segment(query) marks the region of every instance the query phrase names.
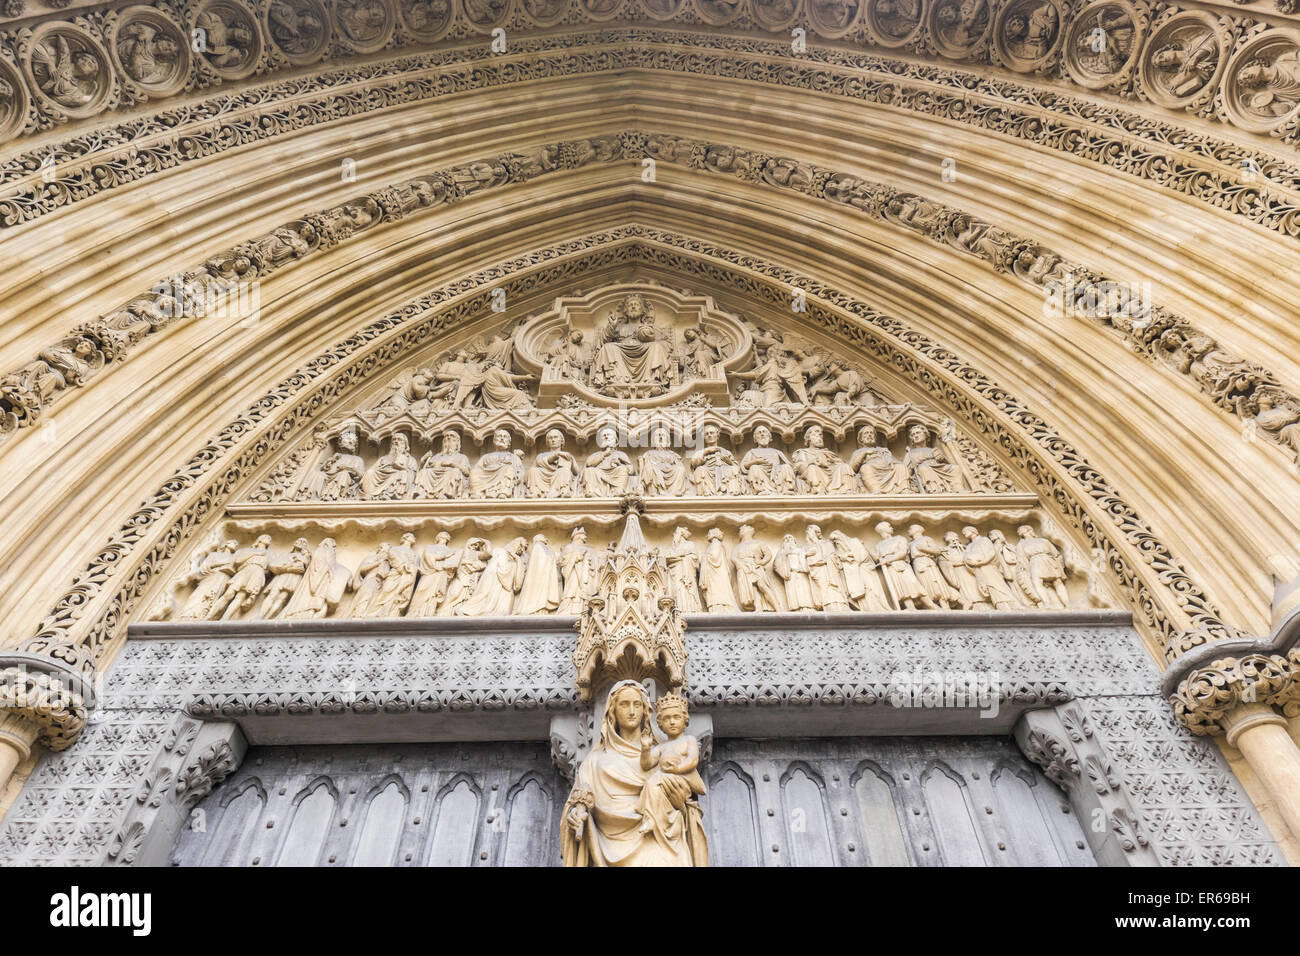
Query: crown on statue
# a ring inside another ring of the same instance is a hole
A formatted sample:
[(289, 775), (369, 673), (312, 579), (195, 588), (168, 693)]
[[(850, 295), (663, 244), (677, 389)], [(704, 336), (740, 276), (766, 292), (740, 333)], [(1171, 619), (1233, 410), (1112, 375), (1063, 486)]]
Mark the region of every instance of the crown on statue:
[(680, 693), (670, 692), (659, 697), (656, 706), (656, 718), (661, 717), (672, 712), (679, 712), (688, 715), (689, 711), (687, 701)]

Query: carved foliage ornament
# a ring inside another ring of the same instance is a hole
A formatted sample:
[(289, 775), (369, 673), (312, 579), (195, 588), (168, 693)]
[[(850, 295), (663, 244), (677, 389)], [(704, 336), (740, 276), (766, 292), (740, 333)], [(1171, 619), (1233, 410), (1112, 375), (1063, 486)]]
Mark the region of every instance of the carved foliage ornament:
[(1255, 703), (1279, 706), (1291, 717), (1300, 712), (1296, 706), (1300, 698), (1300, 651), (1292, 650), (1288, 656), (1277, 654), (1252, 654), (1237, 658), (1225, 658), (1193, 671), (1179, 684), (1170, 701), (1177, 719), (1194, 734), (1213, 735), (1225, 732), (1225, 721), (1231, 712), (1242, 705)]

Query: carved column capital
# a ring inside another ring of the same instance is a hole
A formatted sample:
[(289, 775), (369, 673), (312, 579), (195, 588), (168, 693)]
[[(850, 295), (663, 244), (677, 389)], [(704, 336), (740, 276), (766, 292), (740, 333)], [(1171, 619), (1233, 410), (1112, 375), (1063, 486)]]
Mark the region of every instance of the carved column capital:
[(1245, 706), (1251, 714), (1261, 712), (1254, 706), (1283, 708), (1293, 712), (1300, 704), (1300, 657), (1294, 649), (1288, 655), (1256, 653), (1218, 659), (1192, 671), (1180, 681), (1170, 698), (1177, 720), (1196, 735), (1215, 735), (1228, 732), (1229, 727), (1239, 723), (1239, 710)]
[(0, 736), (21, 752), (29, 752), (32, 744), (38, 742), (52, 751), (64, 750), (78, 738), (84, 728), (88, 710), (93, 704), (93, 694), (83, 675), (63, 662), (41, 655), (12, 652), (0, 656)]

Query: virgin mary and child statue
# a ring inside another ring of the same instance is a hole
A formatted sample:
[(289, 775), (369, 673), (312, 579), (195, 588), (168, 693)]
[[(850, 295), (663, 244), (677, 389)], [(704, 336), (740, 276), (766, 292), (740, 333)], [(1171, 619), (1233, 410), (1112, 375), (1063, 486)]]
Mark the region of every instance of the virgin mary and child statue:
[(698, 771), (699, 751), (697, 739), (683, 732), (690, 720), (685, 699), (677, 694), (662, 695), (655, 715), (666, 740), (658, 741), (651, 720), (651, 704), (644, 686), (635, 680), (621, 680), (611, 688), (597, 743), (580, 766), (574, 786), (563, 810), (561, 838), (564, 866), (707, 866), (707, 844), (697, 797), (706, 791)]

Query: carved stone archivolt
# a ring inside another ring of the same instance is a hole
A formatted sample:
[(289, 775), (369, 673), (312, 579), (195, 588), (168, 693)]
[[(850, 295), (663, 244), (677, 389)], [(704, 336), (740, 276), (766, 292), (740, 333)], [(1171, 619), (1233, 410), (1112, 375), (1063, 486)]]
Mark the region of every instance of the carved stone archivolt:
[[(370, 342), (423, 344), (432, 330), (450, 328), (488, 311), (491, 288), (513, 289), (509, 267), (465, 280), (477, 293), (434, 311), (432, 303), (447, 303), (447, 293), (440, 293), (369, 327), (339, 347), (332, 360), (313, 364), (247, 413), (157, 494), (93, 562), (23, 647), (35, 653), (53, 653), (86, 667), (103, 651), (159, 571), (178, 550), (196, 516), (224, 506), (234, 476), (246, 476), (319, 409), (319, 397), (309, 400), (297, 394), (314, 380), (328, 375), (332, 395), (358, 382), (359, 367), (348, 358)], [(1190, 626), (1201, 626), (1210, 641), (1224, 632), (1216, 611), (1178, 563), (1087, 462), (1027, 410), (967, 366), (962, 380), (999, 393), (995, 401), (1010, 405), (1019, 423), (1033, 423), (1033, 447), (1049, 448), (1068, 470), (1089, 476), (1083, 501), (1095, 494), (1106, 502), (1106, 522), (1080, 521), (1088, 506), (1077, 502), (1065, 515), (1071, 527), (1082, 527), (1102, 556), (1098, 566), (1109, 568), (1127, 591), (1144, 624), (1171, 638)], [(793, 283), (809, 290), (809, 320), (862, 341), (866, 351), (905, 371), (916, 361), (888, 346), (893, 326), (916, 348), (915, 334), (818, 282), (746, 256), (747, 278), (733, 277), (736, 291), (763, 301), (784, 303)], [(551, 266), (552, 280), (572, 285), (587, 267), (600, 269), (629, 255), (645, 255), (680, 274), (689, 274), (713, 253), (709, 244), (630, 226), (617, 235), (570, 244), (564, 251), (585, 254)], [(1144, 543), (1145, 560), (1160, 563), (1162, 584), (1153, 584), (1107, 536), (1112, 522)], [(147, 563), (118, 581), (104, 568), (125, 568), (124, 560), (142, 541), (151, 541), (162, 531)], [(1022, 458), (1039, 453), (1018, 447), (1018, 434), (983, 416), (979, 426), (995, 430), (994, 443)], [(243, 449), (242, 437), (274, 419), (274, 438)], [(931, 377), (940, 398), (960, 410), (968, 397)], [(866, 321), (870, 335), (819, 303), (824, 301)], [(1162, 603), (1163, 587), (1177, 587), (1178, 609), (1172, 618)], [(1044, 500), (1058, 503), (1075, 500), (1063, 486), (1045, 488)], [(182, 493), (197, 511), (186, 518), (169, 507)], [(1038, 479), (1054, 483), (1049, 472), (1036, 468)], [(754, 279), (755, 274), (771, 276), (772, 284)], [(944, 362), (960, 360), (942, 349)], [(166, 530), (179, 521), (174, 535)]]

